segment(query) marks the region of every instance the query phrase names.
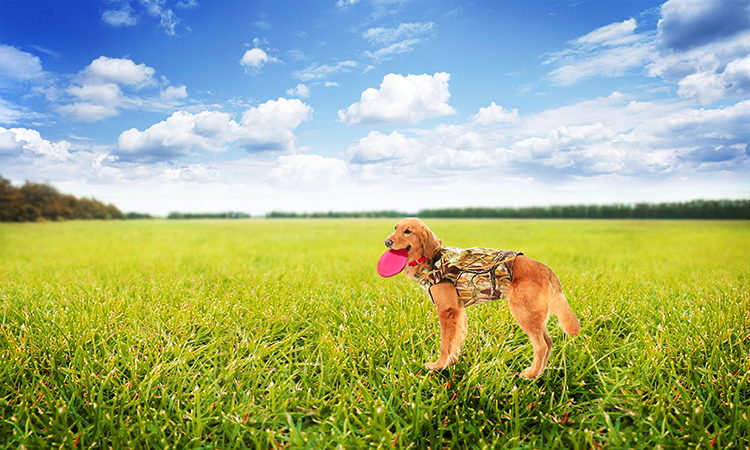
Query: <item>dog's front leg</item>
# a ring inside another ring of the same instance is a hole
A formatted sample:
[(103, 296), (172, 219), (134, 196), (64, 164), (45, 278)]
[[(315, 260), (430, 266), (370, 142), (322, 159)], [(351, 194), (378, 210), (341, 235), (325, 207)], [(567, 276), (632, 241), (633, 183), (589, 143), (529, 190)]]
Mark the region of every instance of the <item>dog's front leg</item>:
[(430, 370), (439, 370), (456, 363), (459, 357), (463, 340), (466, 336), (468, 327), (468, 320), (465, 308), (459, 299), (454, 285), (448, 281), (433, 285), (430, 289), (430, 295), (437, 309), (441, 331), (440, 346), (440, 356), (436, 362), (426, 364), (426, 368)]

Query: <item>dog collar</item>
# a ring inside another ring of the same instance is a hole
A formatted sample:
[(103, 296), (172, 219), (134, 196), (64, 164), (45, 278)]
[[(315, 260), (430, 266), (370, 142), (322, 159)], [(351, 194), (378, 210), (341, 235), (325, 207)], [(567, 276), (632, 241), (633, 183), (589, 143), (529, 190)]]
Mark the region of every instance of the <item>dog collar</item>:
[(426, 256), (422, 255), (419, 259), (415, 260), (413, 260), (407, 264), (409, 264), (409, 266), (416, 266), (422, 263), (427, 260)]

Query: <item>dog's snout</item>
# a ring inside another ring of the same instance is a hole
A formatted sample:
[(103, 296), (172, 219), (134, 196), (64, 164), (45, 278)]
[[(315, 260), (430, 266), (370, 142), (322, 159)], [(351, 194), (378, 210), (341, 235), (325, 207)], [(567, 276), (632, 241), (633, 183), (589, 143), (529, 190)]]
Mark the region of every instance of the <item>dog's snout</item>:
[(391, 248), (393, 244), (394, 243), (392, 239), (389, 238), (385, 240), (385, 243), (386, 247)]

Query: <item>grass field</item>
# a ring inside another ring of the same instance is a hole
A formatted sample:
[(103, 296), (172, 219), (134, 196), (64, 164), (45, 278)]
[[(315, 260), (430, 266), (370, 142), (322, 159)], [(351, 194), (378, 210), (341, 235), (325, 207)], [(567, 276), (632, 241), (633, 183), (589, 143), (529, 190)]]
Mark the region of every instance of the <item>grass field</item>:
[(515, 375), (531, 362), (531, 347), (502, 300), (469, 309), (469, 334), (459, 363), (436, 374), (422, 368), (438, 351), (439, 329), (432, 305), (418, 286), (402, 277), (380, 279), (374, 269), (394, 220), (299, 220), (155, 221), (0, 224), (0, 446), (15, 448), (392, 448), (748, 448), (750, 444), (750, 227), (747, 222), (671, 221), (612, 221), (432, 220), (427, 223), (449, 245), (515, 249), (552, 266), (562, 281), (569, 302), (583, 325), (579, 337), (565, 337), (553, 318), (549, 327), (554, 346), (548, 369), (536, 380), (526, 381)]

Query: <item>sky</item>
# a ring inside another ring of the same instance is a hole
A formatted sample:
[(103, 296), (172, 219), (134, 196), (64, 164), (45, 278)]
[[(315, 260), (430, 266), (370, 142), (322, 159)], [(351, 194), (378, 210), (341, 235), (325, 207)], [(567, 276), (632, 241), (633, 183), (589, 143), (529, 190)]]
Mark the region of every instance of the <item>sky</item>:
[(96, 198), (123, 210), (147, 213), (236, 211), (248, 213), (399, 210), (410, 213), (429, 208), (502, 207), (680, 201), (750, 198), (750, 0), (588, 1), (422, 1), (374, 0), (282, 1), (132, 0), (0, 0), (0, 175), (18, 185), (25, 181), (48, 182), (64, 193)]

